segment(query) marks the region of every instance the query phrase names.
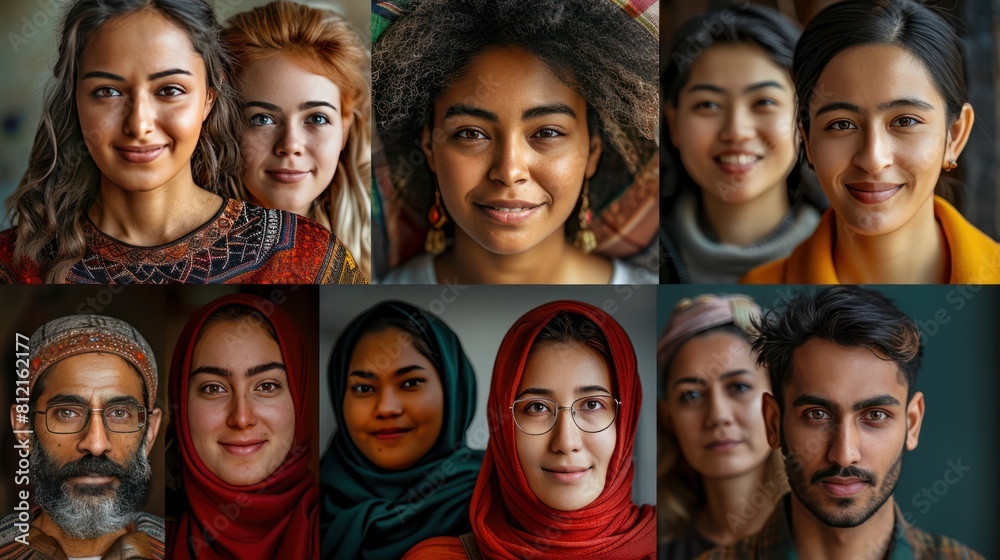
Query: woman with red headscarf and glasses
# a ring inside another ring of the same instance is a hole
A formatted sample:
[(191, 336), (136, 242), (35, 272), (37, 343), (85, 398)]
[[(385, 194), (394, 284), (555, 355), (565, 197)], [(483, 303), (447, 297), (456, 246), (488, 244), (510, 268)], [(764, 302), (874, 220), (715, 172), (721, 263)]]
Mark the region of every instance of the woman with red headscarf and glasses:
[(173, 426), (181, 457), (181, 478), (186, 502), (177, 522), (168, 523), (168, 552), (171, 559), (209, 558), (306, 559), (318, 557), (318, 487), (309, 468), (312, 457), (311, 445), (314, 422), (309, 411), (304, 340), (289, 316), (268, 300), (239, 293), (217, 299), (197, 311), (186, 324), (174, 352), (171, 368), (170, 397), (174, 404)]
[(486, 414), (491, 435), (471, 504), (472, 533), (458, 537), (439, 537), (422, 542), (408, 552), (404, 560), (467, 558), (516, 559), (525, 558), (574, 558), (633, 559), (656, 558), (656, 521), (653, 506), (632, 503), (633, 448), (641, 404), (641, 389), (634, 350), (627, 334), (611, 316), (591, 305), (574, 301), (556, 301), (537, 307), (520, 318), (503, 339), (494, 368)]

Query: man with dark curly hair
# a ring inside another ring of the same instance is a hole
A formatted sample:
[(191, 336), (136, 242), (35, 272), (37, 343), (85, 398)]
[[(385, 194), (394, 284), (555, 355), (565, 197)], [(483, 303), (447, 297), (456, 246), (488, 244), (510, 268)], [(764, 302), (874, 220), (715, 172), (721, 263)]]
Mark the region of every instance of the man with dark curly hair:
[[(645, 268), (589, 253), (596, 247), (607, 256), (633, 254), (649, 245), (656, 228), (640, 233), (613, 224), (637, 223), (656, 202), (641, 203), (647, 193), (656, 201), (657, 192), (656, 155), (658, 45), (655, 34), (612, 0), (477, 1), (453, 0), (411, 0), (399, 11), (403, 14), (378, 37), (372, 50), (373, 108), (380, 138), (387, 144), (386, 173), (376, 173), (386, 204), (386, 235), (417, 237), (428, 223), (425, 252), (389, 274), (386, 283), (436, 283), (443, 280), (464, 283), (655, 283), (656, 258)], [(390, 249), (389, 266), (396, 266), (416, 251), (403, 240)], [(393, 3), (380, 2), (374, 13)]]
[(785, 496), (758, 534), (700, 556), (702, 560), (746, 558), (874, 559), (895, 558), (982, 559), (980, 555), (950, 538), (930, 535), (907, 524), (892, 495), (900, 476), (903, 452), (917, 448), (924, 412), (924, 396), (914, 388), (922, 354), (920, 334), (916, 324), (879, 292), (855, 286), (831, 287), (816, 296), (799, 294), (782, 309), (771, 310), (760, 322), (753, 346), (760, 365), (769, 368), (773, 394), (764, 394), (763, 411), (770, 447), (782, 450), (791, 492)]

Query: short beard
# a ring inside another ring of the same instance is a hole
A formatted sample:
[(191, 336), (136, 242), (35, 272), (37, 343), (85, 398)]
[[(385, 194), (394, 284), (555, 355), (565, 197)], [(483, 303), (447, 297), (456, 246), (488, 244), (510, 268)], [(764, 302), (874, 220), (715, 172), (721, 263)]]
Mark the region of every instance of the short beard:
[[(37, 503), (52, 520), (66, 535), (80, 539), (93, 539), (120, 531), (131, 523), (134, 514), (141, 506), (144, 500), (147, 484), (151, 476), (151, 469), (146, 453), (146, 443), (144, 437), (140, 448), (124, 467), (104, 456), (86, 455), (80, 459), (60, 466), (45, 452), (34, 433), (31, 437), (31, 473)], [(114, 476), (118, 481), (107, 484), (71, 487), (67, 481), (71, 478), (85, 475)]]
[[(903, 454), (902, 448), (897, 459), (887, 472), (880, 484), (873, 473), (851, 466), (844, 468), (834, 466), (814, 473), (811, 481), (807, 481), (799, 460), (793, 453), (787, 452), (784, 458), (786, 472), (791, 489), (796, 498), (818, 519), (825, 525), (836, 528), (851, 528), (859, 526), (872, 517), (886, 502), (892, 495), (899, 479)], [(823, 505), (814, 486), (821, 479), (829, 476), (856, 477), (868, 481), (876, 490), (864, 504), (857, 504), (858, 498), (848, 498), (834, 499), (835, 507), (831, 508)]]

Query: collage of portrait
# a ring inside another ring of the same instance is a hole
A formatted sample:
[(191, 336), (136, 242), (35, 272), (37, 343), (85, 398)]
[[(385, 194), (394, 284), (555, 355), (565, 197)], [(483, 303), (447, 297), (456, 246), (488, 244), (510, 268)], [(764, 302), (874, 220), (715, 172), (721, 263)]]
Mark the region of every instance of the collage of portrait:
[(0, 7), (0, 249), (0, 406), (0, 560), (453, 560), (985, 559), (999, 557), (1000, 439), (1000, 164), (996, 156), (1000, 90), (999, 12), (986, 0), (12, 0)]

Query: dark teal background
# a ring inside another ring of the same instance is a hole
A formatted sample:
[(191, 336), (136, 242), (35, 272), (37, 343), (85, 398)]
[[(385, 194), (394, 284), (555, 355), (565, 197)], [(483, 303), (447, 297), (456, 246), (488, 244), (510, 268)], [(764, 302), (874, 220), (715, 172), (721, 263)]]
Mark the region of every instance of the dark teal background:
[[(901, 479), (894, 495), (906, 518), (925, 531), (953, 538), (973, 548), (988, 558), (1000, 558), (1000, 517), (998, 477), (1000, 473), (1000, 417), (998, 410), (1000, 391), (1000, 286), (868, 286), (890, 297), (899, 308), (916, 321), (924, 344), (924, 354), (916, 388), (925, 394), (926, 409), (917, 449), (904, 455)], [(657, 301), (657, 323), (661, 333), (673, 307), (679, 299), (706, 293), (743, 293), (751, 296), (766, 310), (782, 303), (803, 290), (816, 294), (824, 287), (806, 286), (683, 286), (659, 286)], [(958, 477), (953, 466), (959, 467), (962, 472)]]

